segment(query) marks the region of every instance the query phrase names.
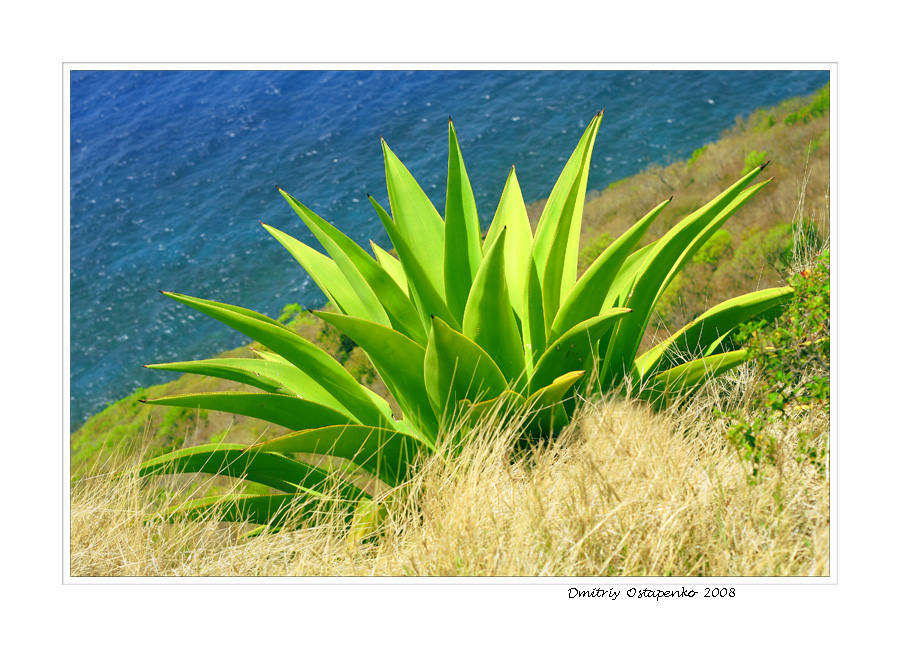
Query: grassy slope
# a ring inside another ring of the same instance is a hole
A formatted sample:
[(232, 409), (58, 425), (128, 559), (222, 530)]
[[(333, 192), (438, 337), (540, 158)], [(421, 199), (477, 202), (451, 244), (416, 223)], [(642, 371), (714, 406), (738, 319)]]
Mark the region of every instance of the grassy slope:
[[(705, 255), (707, 263), (691, 263), (671, 289), (660, 308), (660, 325), (676, 329), (706, 309), (707, 298), (711, 305), (751, 289), (777, 285), (783, 280), (773, 266), (780, 252), (789, 246), (791, 222), (805, 170), (809, 173), (808, 206), (815, 212), (824, 213), (827, 196), (829, 144), (827, 89), (811, 97), (790, 100), (774, 108), (757, 111), (747, 119), (741, 119), (717, 141), (695, 152), (690, 160), (652, 168), (609, 186), (601, 195), (589, 195), (585, 208), (580, 265), (582, 270), (610, 241), (662, 200), (674, 194), (675, 200), (648, 235), (648, 241), (715, 195), (740, 176), (745, 165), (761, 157), (772, 161), (768, 169), (777, 179), (724, 227), (727, 232)], [(186, 375), (169, 383), (150, 387), (109, 405), (105, 410), (90, 418), (71, 438), (72, 476), (83, 475), (144, 435), (150, 456), (175, 448), (216, 441), (245, 442), (285, 431), (254, 419), (219, 412), (144, 406), (137, 400), (188, 392), (249, 389), (240, 385), (208, 377)], [(383, 395), (387, 395), (364, 355), (328, 326), (308, 315), (299, 315), (290, 324), (348, 366), (359, 379)], [(253, 344), (221, 354), (230, 357), (252, 356)], [(541, 201), (529, 207), (529, 213), (535, 222), (543, 205)]]
[(804, 415), (780, 433), (780, 449), (770, 477), (751, 487), (747, 481), (747, 466), (722, 439), (724, 421), (711, 413), (709, 394), (684, 411), (655, 414), (640, 405), (616, 400), (589, 403), (561, 439), (525, 458), (511, 452), (514, 424), (505, 428), (505, 434), (478, 433), (462, 455), (446, 461), (436, 455), (394, 499), (379, 542), (348, 543), (344, 526), (326, 514), (302, 530), (239, 539), (252, 526), (205, 521), (164, 522), (157, 513), (160, 505), (182, 502), (192, 488), (183, 481), (156, 497), (148, 493), (146, 479), (89, 479), (72, 487), (71, 572), (73, 576), (607, 576), (827, 576), (829, 572), (829, 480), (810, 466), (792, 460), (801, 429), (828, 431), (828, 417), (820, 412)]

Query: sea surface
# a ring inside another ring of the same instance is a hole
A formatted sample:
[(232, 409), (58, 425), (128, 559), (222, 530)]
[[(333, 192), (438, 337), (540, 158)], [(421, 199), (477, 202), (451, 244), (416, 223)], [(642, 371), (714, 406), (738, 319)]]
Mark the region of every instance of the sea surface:
[(141, 368), (143, 364), (204, 358), (249, 341), (237, 332), (161, 295), (158, 290), (173, 291), (247, 307), (276, 318), (287, 303), (319, 308), (326, 300), (304, 270), (260, 225), (260, 220), (321, 249), (274, 187), (278, 184), (368, 249), (369, 238), (387, 248), (390, 243), (366, 197), (367, 192), (388, 207), (380, 139), (384, 138), (443, 213), (447, 162), (447, 119), (453, 117), (484, 229), (491, 220), (511, 165), (515, 165), (526, 203), (546, 197), (588, 122), (600, 108), (606, 111), (594, 151), (588, 189), (599, 190), (652, 164), (673, 161), (714, 140), (740, 115), (819, 88), (830, 79), (825, 71), (143, 71), (71, 71), (70, 368), (72, 430), (107, 404), (145, 386), (171, 380), (175, 375)]

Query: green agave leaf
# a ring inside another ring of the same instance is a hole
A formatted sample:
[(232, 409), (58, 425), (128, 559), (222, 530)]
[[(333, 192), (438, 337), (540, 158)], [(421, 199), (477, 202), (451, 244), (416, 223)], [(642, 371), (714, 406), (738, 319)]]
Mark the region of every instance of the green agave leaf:
[(502, 230), (507, 232), (504, 252), (506, 280), (512, 307), (519, 321), (523, 320), (523, 307), (526, 280), (533, 241), (532, 231), (522, 193), (513, 167), (509, 174), (493, 221), (484, 242), (484, 250), (490, 250)]
[(526, 271), (522, 326), (523, 339), (526, 352), (526, 373), (532, 373), (534, 360), (542, 355), (546, 347), (547, 334), (558, 307), (561, 296), (566, 296), (575, 282), (577, 257), (587, 170), (594, 141), (602, 116), (602, 111), (592, 120), (556, 183), (546, 204), (536, 230), (529, 262)]
[[(577, 245), (580, 232), (580, 220), (583, 206), (585, 182), (590, 159), (588, 155), (584, 163), (585, 167), (578, 175), (564, 205), (546, 262), (542, 283), (542, 295), (545, 331), (549, 332), (553, 320), (557, 314), (562, 297), (567, 294), (576, 281), (573, 275), (570, 284), (564, 271), (570, 263), (570, 242), (573, 233)], [(577, 214), (579, 230), (571, 231)]]
[(601, 382), (605, 386), (618, 382), (630, 369), (655, 305), (660, 295), (689, 258), (686, 254), (696, 241), (704, 241), (715, 232), (709, 225), (714, 222), (716, 229), (766, 183), (761, 183), (745, 191), (745, 187), (759, 174), (763, 167), (758, 167), (706, 205), (683, 220), (658, 241), (638, 272), (631, 294), (624, 305), (633, 310), (633, 316), (619, 323), (614, 331), (610, 349), (602, 370)]
[(437, 434), (437, 421), (429, 401), (424, 380), (425, 349), (397, 331), (371, 322), (334, 313), (316, 312), (316, 315), (335, 326), (359, 345), (368, 355), (376, 369), (395, 398), (404, 414), (412, 419), (415, 427), (420, 430), (429, 441), (433, 442)]
[(746, 361), (749, 353), (746, 349), (733, 351), (696, 359), (654, 375), (645, 383), (640, 385), (639, 397), (653, 402), (659, 409), (672, 404), (678, 397), (683, 397), (703, 383), (728, 371)]
[[(603, 115), (602, 110), (591, 121), (557, 181), (543, 210), (534, 238), (533, 256), (539, 268), (543, 270), (550, 256), (554, 241), (561, 235), (566, 241), (564, 267), (559, 273), (564, 278), (560, 290), (565, 295), (575, 282), (582, 212), (589, 165), (594, 143)], [(559, 231), (564, 222), (564, 233)]]
[(481, 233), (474, 196), (466, 171), (452, 119), (449, 123), (449, 148), (445, 222), (444, 277), (447, 304), (458, 320), (462, 318), (471, 285), (482, 260)]
[(526, 433), (532, 437), (547, 437), (564, 427), (570, 420), (562, 402), (568, 392), (577, 381), (582, 378), (585, 372), (583, 370), (579, 370), (559, 376), (549, 385), (537, 390), (526, 399), (524, 409), (529, 412), (529, 420), (526, 426)]
[(440, 317), (453, 327), (459, 331), (459, 325), (457, 320), (452, 314), (443, 297), (443, 286), (439, 290), (431, 280), (420, 259), (428, 259), (427, 266), (434, 263), (419, 250), (417, 243), (415, 248), (411, 247), (409, 242), (401, 233), (385, 210), (369, 195), (369, 200), (375, 208), (398, 254), (426, 331), (430, 330), (430, 314)]
[(272, 393), (285, 393), (316, 401), (342, 411), (344, 406), (327, 391), (301, 371), (289, 363), (250, 358), (218, 358), (205, 360), (148, 365), (147, 368), (180, 372), (226, 379), (256, 387)]
[(508, 382), (514, 384), (524, 375), (525, 363), (522, 343), (506, 284), (504, 257), (506, 231), (501, 231), (494, 244), (487, 253), (472, 285), (463, 319), (462, 333), (479, 346), (496, 362)]
[(291, 253), (325, 294), (334, 307), (340, 312), (354, 316), (365, 317), (369, 316), (369, 311), (353, 287), (332, 259), (285, 233), (265, 224), (261, 223), (264, 228)]
[(507, 382), (497, 365), (483, 349), (465, 336), (453, 330), (438, 318), (435, 317), (425, 354), (424, 367), (425, 385), (430, 402), (437, 417), (446, 423), (456, 414), (457, 404), (465, 400), (478, 402), (498, 396), (507, 389)]
[[(355, 243), (317, 215), (281, 188), (277, 187), (279, 192), (286, 200), (322, 245), (358, 298), (369, 319), (385, 325), (390, 325), (389, 319), (381, 303), (348, 254)], [(367, 257), (366, 252), (361, 253)]]
[(144, 477), (165, 474), (188, 473), (202, 473), (240, 478), (265, 485), (289, 493), (309, 490), (321, 493), (330, 492), (336, 483), (344, 499), (357, 499), (367, 495), (356, 486), (348, 482), (336, 482), (333, 476), (326, 470), (277, 454), (262, 452), (248, 453), (246, 445), (230, 444), (217, 444), (186, 448), (143, 462), (139, 469), (139, 475)]
[(606, 333), (617, 321), (632, 311), (626, 308), (615, 308), (575, 325), (546, 350), (536, 365), (528, 386), (528, 393), (531, 394), (549, 385), (561, 375), (579, 371), (589, 371), (602, 356), (598, 352), (598, 345)]
[(407, 479), (412, 463), (420, 451), (435, 449), (432, 445), (411, 434), (389, 429), (357, 425), (339, 425), (301, 431), (286, 435), (270, 441), (251, 446), (247, 451), (251, 453), (261, 452), (300, 452), (341, 457), (364, 469), (391, 486), (396, 486)]
[(651, 211), (612, 243), (591, 265), (577, 282), (561, 307), (551, 327), (548, 342), (552, 344), (562, 333), (570, 329), (579, 322), (594, 316), (599, 313), (620, 269), (655, 219), (673, 199), (669, 198)]
[(657, 240), (630, 254), (621, 267), (615, 277), (603, 303), (601, 311), (624, 304), (630, 296), (639, 272), (659, 241)]
[[(346, 411), (345, 407), (327, 391), (323, 389), (320, 385), (279, 355), (269, 352), (255, 349), (251, 349), (262, 358), (291, 367), (287, 372), (276, 372), (275, 377), (284, 381), (287, 390), (301, 397), (314, 400), (342, 411)], [(385, 420), (393, 422), (393, 414), (389, 403), (378, 394), (364, 386), (360, 385), (364, 393), (379, 409)]]
[(542, 355), (546, 347), (546, 332), (544, 324), (544, 317), (543, 300), (538, 269), (535, 261), (532, 257), (528, 263), (526, 270), (526, 284), (523, 307), (522, 331), (523, 345), (525, 352), (526, 375), (530, 375), (533, 370), (535, 360)]
[(514, 391), (506, 390), (498, 396), (492, 399), (475, 402), (465, 399), (460, 402), (460, 411), (464, 414), (468, 411), (469, 418), (469, 422), (473, 425), (486, 416), (492, 414), (496, 411), (498, 415), (502, 417), (510, 412), (524, 409), (526, 400), (522, 395)]
[[(404, 239), (415, 244), (421, 258), (429, 260), (423, 269), (437, 292), (443, 299), (445, 293), (443, 275), (444, 266), (443, 261), (445, 238), (444, 222), (430, 200), (406, 168), (382, 139), (388, 194), (392, 212), (398, 229)], [(408, 275), (410, 269), (401, 255)], [(400, 251), (392, 237), (395, 247)]]
[(244, 334), (267, 347), (291, 363), (342, 405), (343, 411), (362, 423), (377, 426), (392, 426), (391, 419), (385, 416), (383, 410), (373, 402), (369, 391), (356, 382), (341, 364), (316, 346), (289, 329), (263, 315), (232, 306), (178, 294), (163, 292), (166, 296), (198, 310)]
[(767, 312), (786, 302), (792, 297), (794, 290), (789, 287), (762, 290), (730, 299), (712, 308), (671, 336), (636, 359), (632, 371), (633, 380), (640, 383), (650, 374), (670, 367), (675, 363), (677, 355), (707, 355), (718, 346), (719, 341), (739, 325), (757, 316)]
[(259, 349), (250, 349), (261, 358), (268, 361), (280, 363), (286, 365), (293, 366), (285, 359), (279, 355), (272, 352)]
[(295, 430), (357, 422), (341, 412), (321, 404), (291, 395), (266, 393), (228, 392), (215, 392), (169, 396), (148, 400), (140, 400), (151, 404), (208, 409), (252, 417)]
[(200, 519), (211, 513), (215, 513), (217, 519), (227, 522), (246, 522), (265, 525), (272, 527), (282, 527), (296, 515), (300, 518), (307, 517), (318, 508), (322, 507), (322, 500), (303, 493), (299, 494), (267, 495), (224, 495), (207, 497), (186, 502), (170, 507), (165, 514), (171, 518), (183, 518)]
[(370, 244), (380, 265), (387, 271), (404, 293), (409, 294), (409, 288), (405, 273), (401, 262), (374, 242), (370, 240)]
[(283, 381), (277, 378), (277, 374), (287, 368), (286, 365), (261, 359), (247, 358), (221, 358), (192, 361), (147, 365), (144, 368), (180, 372), (208, 376), (230, 380), (252, 386), (271, 393), (290, 391), (295, 395), (299, 395), (291, 389), (287, 389)]
[(657, 299), (661, 296), (674, 278), (722, 225), (744, 204), (771, 182), (773, 178), (769, 178), (744, 190), (715, 217), (693, 240), (686, 250), (682, 253), (677, 262), (670, 270), (657, 295)]
[(427, 341), (422, 323), (416, 310), (408, 296), (386, 270), (350, 238), (306, 207), (292, 196), (278, 189), (320, 242), (335, 262), (353, 288), (368, 311), (370, 321), (393, 327), (422, 344)]

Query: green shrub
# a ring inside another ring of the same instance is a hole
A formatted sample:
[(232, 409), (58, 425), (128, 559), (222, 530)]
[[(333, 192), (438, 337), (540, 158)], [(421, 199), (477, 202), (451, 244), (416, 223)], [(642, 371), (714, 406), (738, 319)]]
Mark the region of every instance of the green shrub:
[[(784, 313), (773, 322), (756, 321), (742, 324), (734, 340), (748, 348), (750, 360), (755, 360), (759, 378), (753, 383), (745, 409), (739, 412), (726, 412), (732, 423), (728, 431), (728, 439), (751, 467), (750, 482), (756, 483), (768, 466), (774, 465), (779, 443), (775, 429), (789, 419), (810, 408), (818, 408), (826, 414), (830, 413), (830, 255), (826, 250), (811, 270), (805, 270), (791, 277), (790, 282), (795, 291), (795, 299), (786, 306)], [(819, 440), (800, 427), (796, 460), (809, 462), (822, 473), (827, 467), (828, 449), (827, 438)]]
[(830, 84), (826, 84), (815, 96), (812, 102), (797, 112), (791, 113), (785, 117), (784, 124), (791, 125), (801, 123), (808, 123), (814, 119), (824, 116), (830, 109)]
[(687, 161), (687, 167), (689, 167), (695, 163), (708, 148), (709, 144), (706, 144), (701, 147), (694, 150), (690, 156)]
[(765, 163), (768, 153), (764, 151), (757, 151), (753, 150), (745, 157), (744, 164), (744, 168), (741, 174), (745, 174), (754, 168), (759, 166)]
[(297, 303), (292, 303), (285, 306), (276, 321), (283, 324), (305, 314), (301, 305)]

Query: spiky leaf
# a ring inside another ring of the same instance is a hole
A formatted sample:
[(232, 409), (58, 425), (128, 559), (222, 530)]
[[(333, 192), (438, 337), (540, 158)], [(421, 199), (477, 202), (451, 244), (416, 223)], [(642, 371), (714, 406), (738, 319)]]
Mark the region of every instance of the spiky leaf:
[(480, 346), (497, 364), (510, 384), (515, 384), (522, 376), (525, 368), (522, 342), (507, 288), (504, 268), (505, 232), (501, 232), (495, 243), (487, 253), (473, 283), (466, 306), (462, 329), (463, 334)]
[(577, 324), (570, 329), (548, 348), (537, 363), (528, 385), (528, 393), (533, 393), (542, 388), (549, 385), (559, 376), (576, 371), (590, 371), (596, 362), (602, 359), (598, 351), (598, 345), (605, 334), (620, 318), (628, 315), (631, 311), (625, 308), (615, 308)]
[(414, 243), (421, 258), (429, 260), (423, 269), (436, 292), (444, 298), (443, 262), (445, 233), (443, 221), (431, 201), (410, 173), (382, 139), (388, 194), (394, 221), (402, 237), (409, 243)]
[(497, 397), (507, 388), (507, 382), (499, 368), (484, 349), (465, 336), (454, 331), (437, 317), (433, 322), (425, 357), (425, 383), (430, 402), (440, 420), (447, 410), (453, 416), (456, 403), (466, 400), (477, 402)]
[(332, 357), (310, 342), (284, 326), (265, 316), (245, 309), (178, 294), (163, 292), (167, 296), (192, 307), (224, 323), (264, 345), (291, 363), (333, 396), (342, 406), (345, 411), (361, 423), (376, 426), (391, 426), (390, 420), (385, 418), (383, 410), (375, 404), (367, 391)]
[(411, 464), (419, 452), (429, 449), (429, 445), (411, 434), (397, 430), (356, 425), (339, 425), (306, 430), (284, 436), (250, 447), (247, 453), (266, 452), (296, 452), (326, 455), (343, 458), (364, 469), (391, 486), (396, 486), (408, 477)]
[(213, 392), (168, 396), (144, 401), (152, 404), (206, 409), (253, 417), (294, 430), (341, 424), (349, 424), (357, 421), (341, 412), (316, 402), (285, 394), (234, 392)]
[(283, 195), (327, 251), (356, 292), (368, 312), (370, 320), (387, 326), (391, 326), (422, 344), (426, 343), (425, 331), (414, 306), (408, 296), (386, 270), (351, 239), (281, 189)]
[(449, 123), (449, 149), (445, 220), (444, 279), (447, 303), (457, 319), (461, 320), (466, 304), (469, 291), (482, 259), (481, 232), (472, 188), (468, 178), (452, 120)]
[(484, 242), (484, 250), (490, 250), (502, 230), (507, 232), (504, 253), (504, 266), (511, 305), (519, 321), (523, 318), (523, 308), (526, 280), (533, 241), (533, 235), (519, 184), (513, 167), (509, 174), (493, 221)]
[(641, 381), (647, 376), (657, 371), (663, 370), (677, 363), (679, 356), (690, 355), (709, 355), (719, 340), (742, 323), (769, 311), (786, 302), (792, 297), (794, 290), (789, 287), (766, 289), (730, 299), (712, 308), (671, 336), (643, 354), (635, 360), (632, 378), (636, 381)]
[(404, 412), (411, 417), (415, 425), (426, 438), (433, 441), (437, 434), (437, 421), (428, 398), (424, 380), (425, 349), (407, 337), (389, 328), (364, 320), (326, 312), (316, 312), (315, 314), (339, 329), (365, 350), (378, 372)]
[(583, 321), (600, 313), (607, 295), (620, 269), (637, 244), (657, 217), (670, 202), (671, 198), (662, 203), (641, 219), (627, 231), (615, 240), (590, 266), (578, 281), (560, 308), (552, 325), (548, 341), (551, 343), (577, 323)]
[(454, 328), (459, 330), (459, 324), (447, 305), (443, 296), (443, 287), (438, 288), (431, 278), (426, 266), (432, 265), (434, 261), (422, 255), (415, 240), (411, 241), (407, 240), (384, 209), (369, 195), (370, 200), (383, 224), (398, 254), (424, 326), (427, 332), (430, 326), (430, 315), (439, 316)]
[(744, 177), (706, 205), (683, 220), (658, 241), (638, 272), (631, 293), (624, 306), (633, 309), (633, 316), (619, 323), (614, 331), (610, 351), (605, 361), (601, 380), (604, 385), (616, 384), (631, 370), (631, 366), (656, 302), (669, 283), (691, 257), (686, 253), (694, 248), (695, 243), (705, 240), (714, 233), (714, 227), (719, 226), (764, 185), (764, 182), (749, 189), (744, 190), (763, 168), (759, 167)]
[(139, 467), (139, 476), (185, 473), (202, 473), (240, 478), (265, 485), (289, 493), (295, 493), (303, 489), (312, 490), (323, 494), (338, 489), (344, 498), (360, 498), (366, 494), (350, 482), (339, 482), (326, 470), (277, 454), (264, 452), (248, 453), (246, 445), (232, 444), (217, 444), (184, 448), (144, 462)]

